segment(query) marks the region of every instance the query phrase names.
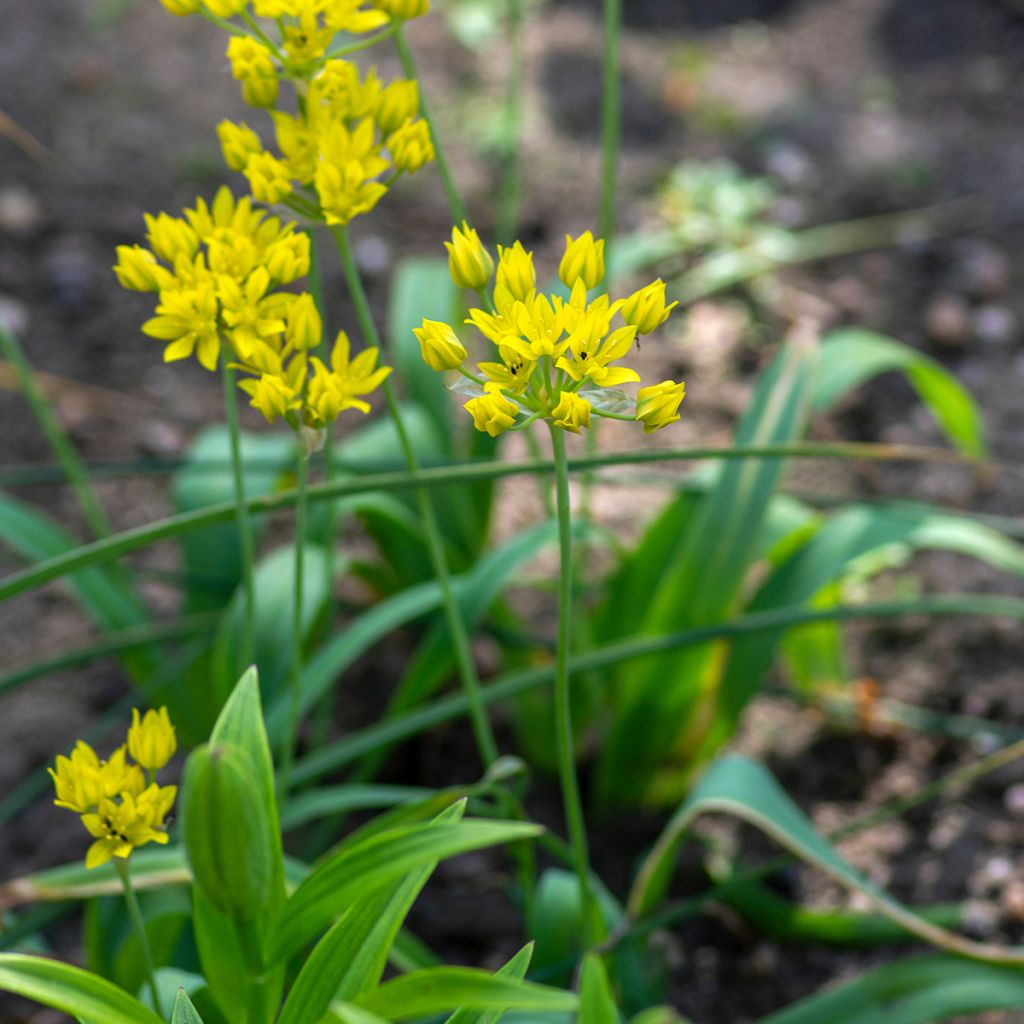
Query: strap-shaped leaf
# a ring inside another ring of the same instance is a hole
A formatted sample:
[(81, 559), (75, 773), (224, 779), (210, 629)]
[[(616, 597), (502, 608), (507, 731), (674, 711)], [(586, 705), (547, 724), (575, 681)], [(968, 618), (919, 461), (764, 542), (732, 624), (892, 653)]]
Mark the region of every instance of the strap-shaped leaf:
[(709, 811), (730, 814), (760, 829), (800, 859), (821, 870), (845, 888), (864, 894), (881, 914), (920, 939), (948, 951), (983, 960), (1024, 965), (1024, 947), (1001, 947), (975, 942), (956, 935), (916, 915), (896, 899), (861, 876), (838, 853), (831, 844), (817, 833), (810, 822), (763, 766), (740, 756), (729, 756), (714, 763), (675, 814), (642, 865), (628, 901), (628, 912), (638, 918), (652, 911), (662, 899), (675, 868), (676, 855), (694, 818)]
[(92, 1024), (163, 1024), (161, 1018), (133, 997), (108, 981), (87, 971), (57, 961), (39, 957), (11, 953), (0, 955), (0, 990), (7, 991), (61, 1011), (73, 1017), (87, 1020)]
[(172, 1012), (171, 1024), (203, 1024), (202, 1019), (192, 1003), (184, 988), (179, 988), (175, 997)]
[[(456, 1011), (448, 1019), (446, 1024), (496, 1024), (504, 1014), (503, 1009), (484, 1011), (467, 1008), (463, 1008)], [(518, 952), (497, 971), (497, 975), (523, 979), (530, 965), (534, 948), (533, 943), (529, 943)]]

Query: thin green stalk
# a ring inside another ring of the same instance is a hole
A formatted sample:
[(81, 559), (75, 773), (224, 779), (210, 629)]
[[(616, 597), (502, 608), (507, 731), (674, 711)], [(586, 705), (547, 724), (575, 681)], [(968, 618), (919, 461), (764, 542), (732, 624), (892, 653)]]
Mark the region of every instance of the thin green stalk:
[(234, 508), (240, 547), (242, 578), (244, 593), (244, 612), (241, 651), (244, 663), (248, 665), (253, 655), (254, 611), (254, 543), (248, 505), (246, 501), (235, 372), (230, 366), (225, 353), (222, 363), (222, 375), (225, 407), (229, 431), (232, 467), (235, 495)]
[(325, 61), (345, 57), (362, 50), (370, 48), (394, 35), (396, 26), (400, 25), (400, 21), (395, 21), (387, 28), (376, 33), (330, 51), (324, 56)]
[[(421, 471), (389, 379), (385, 380), (382, 388), (414, 485), (414, 493), (423, 523), (433, 569), (442, 594), (443, 606), (453, 646), (460, 679), (470, 705), (470, 716), (479, 753), (485, 768), (489, 768), (498, 757), (498, 749), (480, 692), (480, 685), (470, 648), (467, 630), (453, 590), (443, 542), (432, 501), (426, 489), (419, 485), (418, 478)], [(372, 347), (380, 348), (380, 339), (351, 249), (346, 229), (341, 227), (333, 230), (349, 289), (366, 342)], [(399, 30), (396, 40), (402, 37)]]
[(140, 944), (147, 980), (156, 1013), (163, 1017), (155, 976), (154, 965), (143, 918), (131, 880), (127, 860), (120, 857), (114, 857), (113, 862), (121, 881), (130, 918)]
[(58, 420), (52, 406), (39, 386), (25, 353), (14, 335), (0, 324), (0, 351), (10, 364), (19, 388), (48, 441), (76, 497), (91, 530), (96, 537), (106, 537), (112, 533), (111, 525), (94, 492), (74, 445)]
[(520, 156), (524, 77), (524, 35), (525, 23), (524, 0), (506, 0), (510, 66), (506, 87), (500, 174), (498, 189), (496, 219), (497, 242), (508, 245), (514, 240), (518, 225), (521, 196), (521, 163)]
[(560, 555), (557, 645), (554, 684), (556, 747), (559, 777), (565, 811), (568, 837), (573, 851), (573, 861), (579, 884), (584, 909), (585, 941), (590, 943), (592, 914), (595, 904), (591, 887), (586, 830), (575, 764), (569, 660), (571, 646), (573, 583), (573, 547), (569, 485), (564, 431), (551, 425), (550, 430), (554, 457), (557, 513)]
[(282, 743), (278, 781), (279, 789), (279, 804), (283, 806), (287, 795), (299, 728), (303, 658), (303, 621), (304, 555), (306, 540), (308, 456), (304, 451), (300, 451), (297, 461), (297, 495), (295, 525), (295, 544), (293, 589), (291, 655), (289, 673), (289, 684), (290, 694), (288, 724)]
[[(428, 126), (435, 151), (435, 161), (451, 211), (458, 222), (468, 221), (468, 215), (452, 176), (450, 168), (438, 135), (436, 124), (432, 117), (422, 89), (420, 89), (420, 115)], [(420, 81), (413, 56), (401, 24), (397, 22), (394, 37), (395, 46), (406, 77)]]
[(599, 235), (606, 240), (606, 260), (615, 228), (615, 205), (617, 181), (617, 162), (620, 140), (619, 54), (622, 18), (622, 0), (604, 0), (604, 41), (602, 71), (602, 161), (599, 224)]

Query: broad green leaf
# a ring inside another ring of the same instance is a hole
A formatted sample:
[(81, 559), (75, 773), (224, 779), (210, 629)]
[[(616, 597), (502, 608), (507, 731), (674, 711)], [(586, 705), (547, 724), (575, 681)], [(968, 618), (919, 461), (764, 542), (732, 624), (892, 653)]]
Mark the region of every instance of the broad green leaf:
[(820, 870), (846, 889), (865, 895), (879, 913), (923, 941), (974, 958), (1024, 965), (1024, 947), (995, 947), (963, 938), (921, 918), (852, 869), (816, 830), (768, 772), (761, 765), (740, 756), (730, 756), (713, 763), (686, 801), (679, 807), (643, 863), (629, 897), (628, 910), (635, 919), (650, 913), (662, 901), (675, 868), (676, 856), (693, 819), (704, 812), (728, 813), (760, 829), (794, 855)]
[[(412, 904), (436, 867), (435, 862), (429, 862), (398, 881), (374, 891), (356, 901), (318, 942), (306, 960), (290, 992), (276, 1024), (315, 1024), (327, 1011), (333, 1000), (349, 1000), (378, 984), (385, 968), (389, 952), (400, 927)], [(465, 802), (458, 802), (442, 813), (440, 821), (458, 821), (464, 813)]]
[(322, 1024), (390, 1024), (379, 1016), (348, 1002), (337, 1001), (331, 1005), (327, 1013), (322, 1019)]
[(290, 797), (283, 810), (281, 818), (282, 830), (287, 831), (326, 818), (343, 816), (353, 811), (394, 807), (398, 805), (406, 805), (430, 798), (434, 792), (428, 788), (379, 784), (339, 784), (341, 785), (304, 790)]
[(271, 961), (280, 962), (294, 954), (350, 906), (355, 897), (364, 895), (374, 887), (387, 884), (424, 865), (464, 852), (536, 836), (541, 829), (529, 824), (469, 820), (455, 823), (400, 826), (343, 849), (320, 864), (300, 885), (281, 912), (274, 938)]
[(203, 1024), (202, 1018), (196, 1010), (184, 988), (179, 988), (175, 997), (172, 1011), (171, 1024)]
[[(183, 535), (181, 539), (186, 577), (186, 610), (200, 611), (224, 607), (241, 579), (241, 550), (236, 526), (233, 521)], [(173, 476), (172, 494), (175, 510), (182, 514), (235, 499), (235, 492), (229, 431), (222, 425), (205, 428), (191, 444), (185, 456), (186, 462)], [(240, 439), (244, 487), (247, 499), (269, 494), (276, 490), (293, 465), (296, 457), (294, 440), (288, 432), (274, 431), (263, 434), (242, 433)], [(253, 528), (258, 536), (261, 520), (254, 517)]]
[(600, 957), (588, 953), (584, 958), (582, 967), (580, 988), (579, 1017), (581, 1024), (619, 1024), (620, 1018), (606, 970)]
[(484, 1010), (520, 1009), (547, 1012), (572, 1011), (577, 1005), (577, 997), (569, 992), (471, 968), (457, 967), (437, 967), (413, 972), (390, 981), (360, 997), (357, 1004), (373, 1013), (390, 1020), (405, 1020), (462, 1008)]
[(15, 994), (96, 1024), (163, 1024), (161, 1018), (133, 997), (108, 981), (81, 969), (54, 960), (14, 953), (0, 953), (0, 990)]
[(867, 381), (886, 372), (899, 371), (903, 374), (953, 443), (966, 454), (980, 456), (987, 452), (981, 412), (968, 391), (954, 376), (931, 357), (884, 335), (861, 328), (847, 328), (830, 333), (822, 342), (821, 357), (812, 400), (816, 410), (827, 410), (848, 393)]
[(874, 969), (848, 982), (832, 987), (761, 1019), (760, 1024), (927, 1024), (990, 1011), (1024, 1009), (1024, 974), (1018, 968), (981, 963), (946, 955), (926, 955), (906, 959)]
[[(448, 1019), (446, 1024), (497, 1024), (504, 1014), (503, 1010), (482, 1011), (473, 1009), (464, 1008), (455, 1011)], [(530, 966), (534, 945), (530, 943), (525, 946), (500, 968), (495, 974), (522, 980)]]
[[(710, 707), (717, 701), (717, 684), (724, 645), (706, 643), (625, 667), (613, 687), (614, 723), (599, 762), (598, 781), (603, 796), (620, 801), (644, 798), (662, 801), (685, 789), (691, 764), (687, 757), (702, 741)], [(664, 633), (685, 627), (706, 625), (730, 617), (737, 609), (744, 583), (762, 544), (768, 511), (784, 467), (781, 459), (729, 461), (720, 472), (714, 486), (687, 517), (686, 528), (665, 552), (665, 569), (646, 601), (641, 633)], [(737, 445), (758, 445), (789, 442), (802, 437), (809, 413), (809, 401), (816, 362), (816, 350), (800, 338), (789, 343), (760, 381), (755, 396), (736, 433)]]

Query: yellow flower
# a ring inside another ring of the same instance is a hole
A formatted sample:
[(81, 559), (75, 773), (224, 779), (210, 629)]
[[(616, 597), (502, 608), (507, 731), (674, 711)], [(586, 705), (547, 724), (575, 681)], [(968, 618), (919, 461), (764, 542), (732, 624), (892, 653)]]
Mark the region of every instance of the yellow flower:
[(203, 5), (212, 13), (218, 17), (227, 18), (240, 14), (247, 7), (248, 0), (203, 0)]
[(142, 325), (142, 331), (151, 337), (169, 342), (164, 351), (164, 361), (169, 362), (187, 358), (195, 352), (201, 364), (210, 371), (216, 370), (220, 347), (220, 339), (217, 320), (218, 306), (216, 291), (211, 281), (201, 287), (161, 292), (161, 301), (156, 308), (157, 315)]
[(442, 322), (424, 319), (421, 328), (414, 328), (413, 332), (420, 344), (422, 359), (432, 369), (438, 372), (458, 368), (467, 357), (467, 352), (450, 325)]
[[(319, 0), (322, 7), (325, 24), (336, 31), (354, 34), (366, 33), (381, 27), (387, 23), (387, 15), (377, 9), (363, 10), (364, 6), (369, 0)], [(371, 7), (378, 8), (380, 4), (372, 4)]]
[(263, 263), (273, 281), (278, 284), (288, 284), (309, 273), (310, 265), (310, 238), (305, 232), (296, 233), (290, 230), (280, 234), (268, 245), (263, 257)]
[(228, 44), (226, 54), (231, 64), (233, 78), (241, 82), (243, 98), (247, 104), (257, 107), (273, 107), (278, 97), (279, 85), (272, 52), (263, 44), (247, 36), (232, 36)]
[(300, 74), (316, 64), (326, 52), (335, 34), (332, 28), (319, 28), (316, 10), (308, 9), (301, 12), (298, 25), (285, 25), (283, 37), (283, 47), (289, 58), (288, 66), (294, 72)]
[(199, 237), (188, 221), (173, 217), (165, 213), (161, 213), (155, 217), (149, 214), (143, 216), (148, 231), (147, 238), (155, 254), (166, 262), (174, 264), (179, 255), (191, 260), (199, 249)]
[(395, 168), (403, 172), (414, 173), (433, 160), (435, 153), (428, 124), (423, 120), (419, 119), (407, 122), (387, 137), (387, 144)]
[(262, 375), (257, 379), (246, 379), (239, 381), (239, 387), (250, 395), (252, 407), (261, 413), (269, 423), (273, 423), (278, 417), (286, 418), (289, 412), (299, 407), (300, 392), (282, 376), (267, 373)]
[(221, 304), (221, 316), (228, 330), (228, 336), (234, 349), (241, 358), (246, 359), (259, 341), (284, 332), (286, 324), (281, 315), (282, 311), (276, 296), (266, 294), (270, 284), (270, 277), (265, 267), (259, 266), (248, 278), (243, 286), (238, 281), (225, 277), (220, 278), (219, 296)]
[(239, 172), (244, 171), (250, 159), (264, 151), (258, 135), (244, 123), (237, 124), (225, 119), (216, 127), (225, 161), (230, 168)]
[(469, 400), (464, 406), (473, 418), (474, 427), (479, 431), (488, 433), (493, 438), (513, 426), (519, 412), (519, 406), (505, 397), (495, 384), (489, 384), (485, 394)]
[(520, 394), (528, 385), (532, 374), (537, 364), (525, 358), (517, 351), (506, 346), (499, 346), (499, 354), (503, 362), (479, 362), (478, 367), (487, 379), (500, 387), (502, 391), (509, 391)]
[(589, 427), (591, 405), (589, 401), (573, 392), (562, 391), (559, 396), (559, 401), (551, 413), (555, 426), (578, 434), (582, 428)]
[(127, 744), (128, 752), (140, 766), (150, 771), (157, 771), (166, 765), (176, 750), (175, 730), (170, 721), (166, 706), (157, 710), (149, 709), (140, 721), (138, 709), (133, 709), (131, 726), (128, 733)]
[(160, 265), (153, 253), (137, 245), (131, 246), (120, 245), (116, 249), (118, 261), (113, 268), (120, 284), (127, 289), (141, 291), (157, 291), (169, 285), (173, 276)]
[(513, 298), (524, 301), (530, 298), (536, 287), (536, 274), (533, 262), (532, 252), (527, 252), (518, 240), (511, 248), (498, 247), (499, 257), (496, 281), (497, 287), (507, 290)]
[(604, 239), (595, 241), (592, 234), (589, 230), (574, 240), (570, 235), (566, 235), (565, 251), (559, 266), (559, 278), (571, 290), (578, 280), (582, 280), (587, 291), (595, 288), (605, 277), (604, 250)]
[(153, 841), (165, 845), (168, 841), (164, 821), (173, 804), (176, 794), (176, 786), (161, 787), (154, 783), (139, 794), (123, 793), (119, 802), (109, 798), (101, 800), (95, 812), (82, 815), (82, 822), (95, 840), (88, 849), (85, 862), (89, 869), (105, 864), (114, 857), (127, 858), (134, 849)]
[(383, 11), (393, 18), (403, 20), (407, 20), (425, 15), (430, 10), (430, 0), (374, 0), (374, 4), (379, 10)]
[(380, 92), (377, 106), (374, 112), (374, 118), (382, 133), (388, 135), (394, 132), (407, 121), (416, 117), (419, 112), (419, 98), (418, 85), (415, 80), (399, 79), (391, 82)]
[(201, 6), (201, 0), (161, 0), (165, 8), (172, 14), (179, 16), (185, 16), (197, 12)]
[(685, 395), (685, 383), (666, 380), (657, 384), (640, 389), (637, 394), (636, 419), (644, 424), (644, 433), (648, 434), (680, 419), (677, 411)]
[(367, 348), (350, 361), (350, 343), (347, 335), (343, 330), (337, 336), (331, 357), (330, 371), (319, 358), (313, 357), (314, 375), (309, 383), (307, 398), (307, 425), (316, 428), (333, 421), (343, 411), (354, 408), (367, 414), (370, 410), (369, 404), (358, 396), (369, 394), (376, 389), (391, 372), (391, 367), (377, 367), (379, 352), (378, 348)]
[(287, 164), (266, 151), (251, 157), (245, 167), (244, 172), (249, 183), (253, 196), (257, 201), (271, 205), (280, 202), (293, 191)]
[(325, 219), (327, 224), (346, 224), (355, 216), (370, 211), (388, 190), (381, 182), (371, 180), (367, 169), (363, 163), (357, 160), (351, 160), (342, 167), (326, 162), (320, 163), (316, 171), (315, 185)]
[(307, 351), (319, 345), (322, 337), (322, 320), (311, 293), (301, 293), (289, 307), (287, 318), (286, 341), (296, 350)]
[(448, 259), (450, 275), (455, 284), (463, 289), (478, 290), (484, 288), (489, 281), (494, 270), (494, 262), (492, 256), (483, 245), (476, 230), (463, 221), (461, 228), (452, 227), (452, 241), (444, 243), (448, 252)]
[(611, 367), (607, 364), (626, 356), (636, 335), (636, 328), (632, 326), (621, 327), (602, 340), (599, 332), (588, 332), (585, 326), (569, 338), (569, 348), (572, 358), (560, 357), (555, 366), (565, 371), (574, 381), (580, 382), (586, 378), (601, 387), (615, 387), (627, 382), (637, 382), (641, 379), (634, 370), (623, 367)]
[(665, 282), (660, 278), (636, 292), (624, 301), (621, 308), (622, 315), (627, 324), (636, 326), (639, 334), (645, 335), (650, 333), (666, 321), (669, 315), (678, 302), (665, 306)]

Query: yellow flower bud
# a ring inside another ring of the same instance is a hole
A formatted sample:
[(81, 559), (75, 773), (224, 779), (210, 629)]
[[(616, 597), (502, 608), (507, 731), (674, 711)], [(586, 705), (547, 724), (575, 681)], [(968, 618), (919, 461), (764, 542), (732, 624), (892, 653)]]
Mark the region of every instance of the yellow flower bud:
[(131, 246), (121, 245), (116, 248), (118, 261), (113, 269), (121, 285), (127, 289), (142, 291), (157, 291), (169, 284), (173, 278), (169, 271), (158, 263), (153, 253), (137, 245)]
[(247, 6), (248, 0), (203, 0), (203, 3), (208, 10), (217, 17), (228, 18), (240, 14)]
[(147, 770), (156, 771), (164, 767), (172, 757), (176, 749), (175, 730), (170, 721), (166, 707), (161, 707), (158, 711), (150, 709), (140, 720), (138, 709), (133, 709), (132, 724), (129, 729), (127, 743), (128, 751), (137, 763)]
[(268, 152), (262, 152), (249, 159), (244, 171), (254, 198), (261, 203), (272, 204), (279, 202), (292, 192), (293, 188), (286, 164)]
[(257, 107), (273, 107), (277, 99), (279, 86), (272, 53), (265, 45), (247, 36), (232, 36), (228, 44), (226, 54), (231, 64), (233, 78), (241, 82), (243, 98), (247, 104)]
[(394, 19), (407, 20), (424, 15), (430, 10), (430, 0), (376, 0), (374, 6), (383, 11)]
[(273, 423), (279, 417), (286, 417), (289, 411), (298, 406), (299, 394), (282, 376), (263, 374), (257, 379), (247, 379), (239, 382), (239, 387), (250, 395), (250, 404), (265, 417), (268, 422)]
[(395, 168), (408, 173), (414, 173), (434, 159), (435, 154), (428, 125), (422, 120), (408, 121), (389, 136), (387, 142)]
[(374, 115), (377, 124), (384, 135), (388, 135), (396, 131), (407, 121), (417, 117), (419, 110), (418, 83), (414, 80), (399, 79), (392, 82), (381, 91)]
[(489, 281), (494, 270), (494, 262), (492, 256), (480, 241), (477, 231), (463, 221), (461, 229), (452, 227), (452, 242), (445, 242), (448, 255), (450, 276), (457, 286), (472, 290), (483, 289)]
[(155, 217), (147, 213), (144, 218), (148, 231), (147, 238), (153, 250), (158, 257), (173, 265), (180, 255), (190, 262), (199, 248), (199, 238), (194, 229), (184, 220), (172, 217), (164, 212)]
[(164, 7), (172, 14), (178, 16), (186, 16), (197, 12), (201, 6), (201, 0), (161, 0)]
[(578, 434), (581, 429), (589, 427), (590, 421), (591, 403), (586, 399), (573, 392), (561, 391), (558, 403), (552, 411), (555, 426)]
[(636, 412), (636, 420), (644, 424), (644, 433), (648, 434), (680, 419), (677, 411), (685, 395), (685, 383), (666, 380), (657, 384), (640, 389), (637, 395)]
[(489, 385), (486, 394), (472, 399), (465, 404), (465, 408), (472, 416), (475, 428), (494, 437), (507, 430), (514, 424), (519, 412), (519, 407), (507, 398), (493, 385)]
[(312, 295), (308, 293), (301, 293), (291, 305), (287, 315), (286, 341), (298, 350), (307, 351), (316, 347), (322, 339), (322, 320)]
[(636, 292), (624, 301), (621, 310), (623, 318), (627, 324), (635, 326), (641, 335), (649, 334), (666, 321), (671, 311), (679, 302), (674, 302), (666, 307), (665, 300), (665, 282), (660, 278)]
[(515, 299), (525, 302), (536, 287), (536, 274), (533, 262), (532, 252), (527, 252), (518, 240), (512, 247), (506, 248), (498, 246), (499, 258), (496, 281), (497, 287), (505, 290)]
[(231, 169), (239, 172), (244, 171), (250, 159), (263, 151), (262, 143), (256, 132), (243, 123), (236, 124), (228, 120), (224, 120), (216, 127), (225, 161)]
[(419, 341), (424, 362), (433, 370), (440, 371), (458, 368), (467, 357), (467, 351), (459, 340), (451, 326), (446, 323), (424, 319), (422, 327), (415, 328), (413, 332)]
[(264, 256), (264, 264), (272, 280), (281, 284), (287, 284), (308, 274), (310, 266), (310, 241), (307, 233), (298, 233), (282, 237), (275, 241), (268, 247)]
[(565, 251), (559, 267), (559, 278), (570, 290), (578, 280), (582, 280), (586, 291), (595, 288), (605, 277), (604, 248), (604, 239), (595, 240), (592, 234), (589, 230), (574, 240), (570, 235), (566, 235)]

